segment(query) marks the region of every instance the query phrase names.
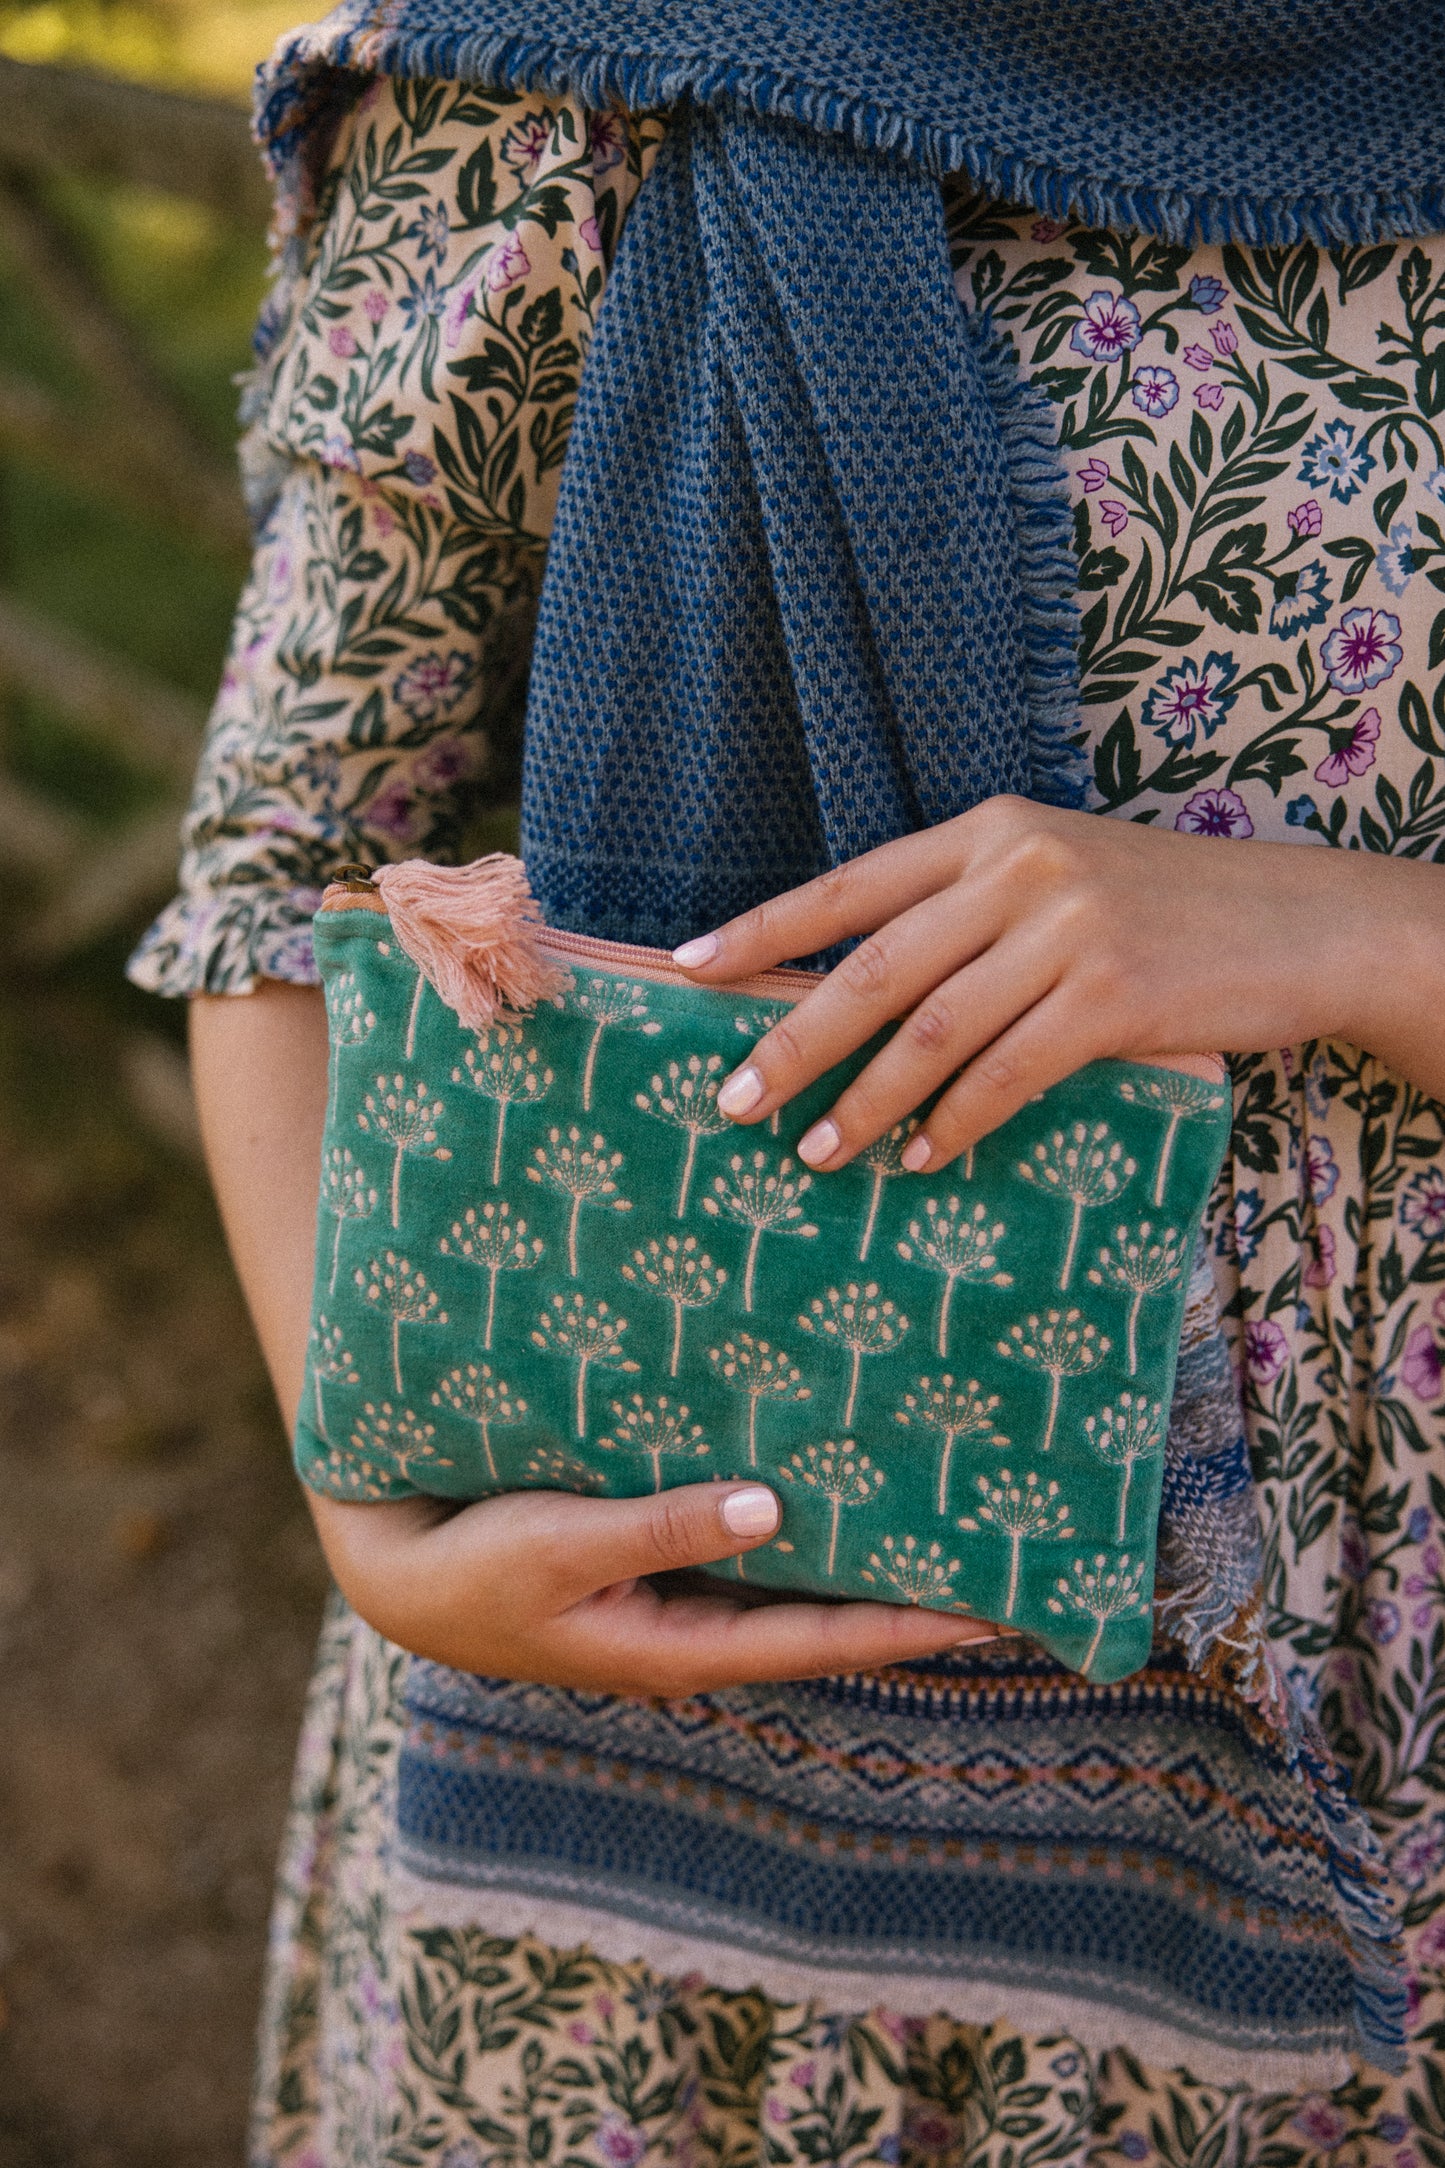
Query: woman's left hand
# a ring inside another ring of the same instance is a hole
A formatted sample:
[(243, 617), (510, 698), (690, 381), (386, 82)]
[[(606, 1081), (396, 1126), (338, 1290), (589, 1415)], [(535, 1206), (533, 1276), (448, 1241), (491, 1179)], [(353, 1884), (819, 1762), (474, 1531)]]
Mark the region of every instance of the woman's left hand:
[[(941, 1167), (1043, 1090), (1093, 1059), (1256, 1051), (1327, 1035), (1348, 1039), (1404, 1067), (1425, 1089), (1444, 1095), (1445, 875), (1440, 869), (1322, 847), (1209, 839), (1001, 796), (933, 829), (891, 843), (747, 913), (676, 952), (676, 960), (703, 984), (733, 981), (861, 935), (861, 944), (761, 1040), (718, 1097), (722, 1110), (743, 1123), (762, 1120), (895, 1019), (901, 1027), (800, 1143), (799, 1154), (814, 1168), (837, 1169), (944, 1086), (948, 1087), (902, 1156), (912, 1171)], [(1429, 1000), (1434, 1021), (1422, 1032), (1416, 1005)]]

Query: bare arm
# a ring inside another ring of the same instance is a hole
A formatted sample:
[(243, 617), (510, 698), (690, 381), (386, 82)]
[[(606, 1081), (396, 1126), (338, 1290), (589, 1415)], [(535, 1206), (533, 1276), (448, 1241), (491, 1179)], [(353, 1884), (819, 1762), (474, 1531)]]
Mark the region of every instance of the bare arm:
[[(916, 1658), (993, 1631), (955, 1617), (872, 1604), (751, 1603), (723, 1591), (663, 1598), (645, 1576), (719, 1561), (770, 1539), (780, 1516), (775, 1494), (757, 1483), (691, 1485), (651, 1499), (604, 1501), (538, 1493), (515, 1494), (460, 1509), (423, 1499), (361, 1505), (307, 1495), (337, 1585), (364, 1619), (401, 1646), (459, 1668), (549, 1683), (624, 1692), (685, 1693), (745, 1680), (841, 1673)], [(327, 1069), (325, 1004), (317, 990), (267, 983), (251, 995), (199, 998), (192, 1003), (192, 1059), (203, 1138), (231, 1249), (288, 1426), (299, 1402), (304, 1370)]]

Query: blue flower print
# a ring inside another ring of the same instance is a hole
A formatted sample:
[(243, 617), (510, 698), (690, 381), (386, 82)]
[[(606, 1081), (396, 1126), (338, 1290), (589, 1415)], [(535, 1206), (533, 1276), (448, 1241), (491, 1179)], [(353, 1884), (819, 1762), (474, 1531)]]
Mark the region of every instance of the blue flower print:
[(1376, 461), (1365, 445), (1355, 445), (1353, 427), (1342, 419), (1327, 423), (1321, 432), (1307, 442), (1302, 453), (1298, 479), (1312, 486), (1327, 487), (1337, 502), (1348, 503), (1359, 491), (1376, 465)]
[(1158, 418), (1171, 410), (1178, 402), (1179, 390), (1177, 379), (1171, 370), (1162, 366), (1145, 366), (1138, 371), (1132, 386), (1132, 397), (1135, 407), (1153, 418)]
[(1318, 808), (1313, 797), (1307, 794), (1303, 794), (1287, 802), (1285, 813), (1286, 824), (1295, 827), (1304, 827), (1319, 820)]
[(1331, 685), (1342, 694), (1357, 695), (1389, 679), (1402, 660), (1400, 620), (1390, 613), (1359, 606), (1344, 613), (1339, 625), (1332, 630), (1321, 646), (1321, 662)]
[(1140, 315), (1134, 302), (1101, 288), (1084, 302), (1084, 316), (1074, 326), (1070, 341), (1073, 349), (1096, 361), (1113, 362), (1138, 345), (1142, 334)]
[(1324, 621), (1331, 603), (1327, 570), (1321, 561), (1313, 560), (1279, 576), (1274, 582), (1274, 600), (1267, 623), (1270, 633), (1282, 639), (1290, 639), (1304, 630)]
[(1260, 1224), (1264, 1209), (1262, 1193), (1254, 1188), (1235, 1191), (1233, 1226), (1237, 1259), (1241, 1268), (1250, 1264), (1258, 1251), (1262, 1235)]
[(1192, 746), (1198, 734), (1206, 739), (1218, 729), (1237, 697), (1229, 688), (1238, 671), (1233, 656), (1211, 652), (1202, 663), (1191, 657), (1168, 669), (1147, 697), (1142, 711), (1144, 723), (1172, 745)]
[(406, 453), (403, 460), (403, 467), (410, 481), (420, 487), (424, 487), (433, 480), (437, 472), (436, 463), (427, 455), (415, 449)]
[(434, 274), (429, 268), (421, 284), (409, 278), (406, 292), (400, 299), (399, 304), (407, 330), (415, 330), (429, 319), (440, 319), (446, 309), (448, 291), (437, 287)]
[(434, 252), (439, 265), (445, 257), (449, 239), (449, 214), (445, 203), (437, 202), (422, 208), (406, 231), (408, 238), (417, 242), (417, 257), (421, 261)]
[(1227, 288), (1217, 277), (1205, 274), (1196, 274), (1190, 280), (1189, 293), (1192, 306), (1207, 315), (1216, 313), (1223, 305), (1227, 297)]
[(1410, 521), (1400, 521), (1391, 526), (1387, 541), (1378, 548), (1376, 554), (1376, 567), (1382, 582), (1391, 594), (1398, 597), (1403, 594), (1417, 568), (1415, 554), (1412, 547), (1413, 529)]

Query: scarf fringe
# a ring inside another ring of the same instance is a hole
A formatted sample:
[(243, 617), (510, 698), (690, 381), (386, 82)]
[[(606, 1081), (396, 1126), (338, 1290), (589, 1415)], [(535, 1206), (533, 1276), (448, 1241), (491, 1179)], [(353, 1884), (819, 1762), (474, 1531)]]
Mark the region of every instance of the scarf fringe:
[(1090, 774), (1079, 718), (1077, 565), (1072, 546), (1072, 522), (1067, 479), (1059, 454), (1053, 408), (1023, 377), (1014, 345), (985, 312), (966, 315), (981, 374), (1004, 447), (1020, 551), (1026, 702), (1030, 729), (1031, 797), (1042, 803), (1079, 811), (1087, 807)]
[(861, 150), (891, 154), (935, 175), (965, 172), (983, 194), (1092, 227), (1147, 234), (1178, 244), (1238, 242), (1252, 246), (1289, 246), (1306, 239), (1327, 246), (1431, 234), (1445, 228), (1445, 182), (1405, 190), (1349, 189), (1271, 198), (1248, 192), (1153, 187), (1066, 169), (971, 140), (960, 131), (857, 96), (812, 85), (775, 69), (687, 55), (668, 58), (583, 51), (560, 41), (511, 33), (467, 36), (452, 29), (418, 33), (376, 28), (373, 9), (356, 5), (287, 36), (257, 77), (256, 131), (279, 182), (310, 125), (317, 87), (304, 79), (320, 69), (469, 82), (505, 89), (574, 95), (596, 110), (619, 105), (635, 111), (692, 100), (720, 111), (744, 111), (848, 138)]

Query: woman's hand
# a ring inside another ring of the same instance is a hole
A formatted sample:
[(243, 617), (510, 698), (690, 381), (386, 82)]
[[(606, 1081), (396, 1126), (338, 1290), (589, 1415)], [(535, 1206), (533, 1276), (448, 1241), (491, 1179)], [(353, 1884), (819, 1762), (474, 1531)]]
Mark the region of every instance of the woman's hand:
[(873, 1603), (829, 1604), (771, 1600), (758, 1591), (663, 1594), (646, 1577), (727, 1559), (769, 1540), (781, 1518), (775, 1493), (759, 1484), (691, 1485), (634, 1501), (602, 1501), (540, 1492), (516, 1493), (459, 1509), (421, 1498), (379, 1504), (310, 1499), (331, 1572), (353, 1608), (385, 1637), (414, 1653), (465, 1671), (591, 1691), (679, 1696), (745, 1682), (848, 1673), (933, 1655), (960, 1642), (993, 1639), (992, 1626), (948, 1615)]
[(1093, 1059), (1254, 1051), (1332, 1035), (1370, 1049), (1437, 1096), (1445, 1095), (1445, 873), (1434, 867), (1316, 847), (1207, 839), (1000, 797), (934, 829), (889, 844), (755, 909), (675, 953), (700, 982), (737, 980), (861, 934), (868, 937), (760, 1042), (719, 1094), (719, 1106), (740, 1122), (760, 1121), (896, 1018), (902, 1026), (798, 1146), (809, 1166), (835, 1170), (942, 1088), (948, 1087), (902, 1156), (911, 1171), (941, 1167), (1043, 1090)]

